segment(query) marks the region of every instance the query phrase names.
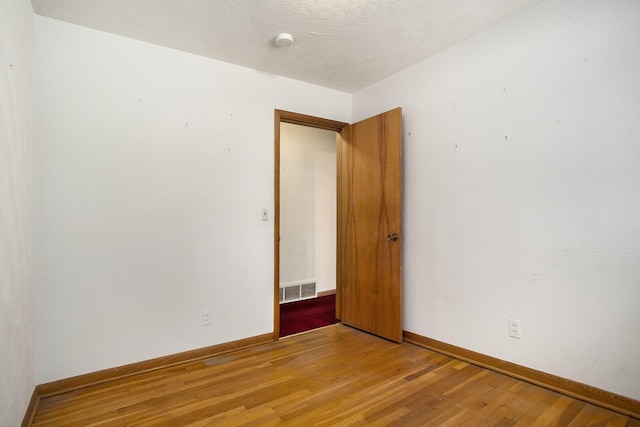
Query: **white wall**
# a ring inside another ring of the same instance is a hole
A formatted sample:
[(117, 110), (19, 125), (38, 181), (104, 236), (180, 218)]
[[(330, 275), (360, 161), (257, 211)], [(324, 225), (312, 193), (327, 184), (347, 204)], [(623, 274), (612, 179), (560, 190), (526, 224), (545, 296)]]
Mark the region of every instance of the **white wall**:
[[(283, 109), (344, 121), (350, 121), (350, 95), (237, 66), (104, 33), (37, 16), (37, 110), (39, 190), (38, 383), (271, 332), (273, 328), (273, 222), (261, 222), (261, 207), (273, 210), (274, 108)], [(213, 311), (213, 326), (201, 327), (201, 310)]]
[(296, 284), (310, 280), (316, 280), (316, 292), (332, 290), (336, 287), (336, 133), (332, 131), (284, 123), (281, 125), (280, 170), (281, 215), (280, 238), (280, 285)]
[(34, 12), (29, 1), (19, 0), (0, 1), (0, 426), (17, 426), (21, 423), (36, 383), (35, 368), (35, 292), (33, 176), (35, 72)]
[[(633, 0), (548, 0), (516, 17), (354, 95), (352, 116), (355, 121), (397, 106), (404, 107), (405, 175), (404, 328), (422, 335), (635, 398), (640, 399), (640, 172), (640, 2)], [(507, 318), (522, 320), (522, 340), (507, 337)]]

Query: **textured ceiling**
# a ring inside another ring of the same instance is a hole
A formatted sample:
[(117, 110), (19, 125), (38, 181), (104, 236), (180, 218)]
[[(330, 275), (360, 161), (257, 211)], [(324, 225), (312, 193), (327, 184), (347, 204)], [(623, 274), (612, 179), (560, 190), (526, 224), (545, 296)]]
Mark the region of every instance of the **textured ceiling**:
[[(31, 0), (37, 14), (120, 35), (225, 61), (351, 93), (389, 76), (526, 9), (541, 0)], [(294, 46), (279, 49), (273, 40), (279, 32), (290, 32), (295, 38)]]

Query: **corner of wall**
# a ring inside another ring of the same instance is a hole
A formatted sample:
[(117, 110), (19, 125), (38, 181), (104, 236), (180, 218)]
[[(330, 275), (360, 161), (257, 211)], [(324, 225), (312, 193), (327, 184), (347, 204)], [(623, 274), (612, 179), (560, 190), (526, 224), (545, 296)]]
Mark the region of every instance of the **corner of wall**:
[(30, 1), (12, 0), (3, 10), (0, 19), (3, 37), (0, 47), (0, 121), (3, 125), (0, 129), (0, 210), (0, 318), (0, 376), (2, 383), (0, 390), (0, 426), (20, 425), (31, 400), (35, 386), (35, 263), (34, 176), (34, 148), (35, 130), (34, 126), (35, 68), (34, 12)]

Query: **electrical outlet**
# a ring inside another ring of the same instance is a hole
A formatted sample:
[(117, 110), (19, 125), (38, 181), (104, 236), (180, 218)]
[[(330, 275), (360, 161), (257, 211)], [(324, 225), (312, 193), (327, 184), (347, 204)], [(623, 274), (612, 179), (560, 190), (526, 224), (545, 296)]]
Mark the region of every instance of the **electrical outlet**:
[(211, 310), (205, 310), (201, 312), (202, 320), (202, 326), (207, 326), (211, 325)]
[(514, 319), (508, 319), (509, 331), (509, 336), (511, 337), (520, 339), (521, 337), (521, 331), (520, 320)]

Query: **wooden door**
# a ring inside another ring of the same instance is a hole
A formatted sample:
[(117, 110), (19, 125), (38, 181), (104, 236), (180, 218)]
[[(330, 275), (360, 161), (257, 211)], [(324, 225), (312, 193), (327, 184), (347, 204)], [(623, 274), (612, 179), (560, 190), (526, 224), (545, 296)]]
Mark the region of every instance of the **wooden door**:
[(402, 302), (401, 298), (402, 232), (401, 222), (402, 188), (402, 109), (398, 108), (343, 128), (338, 136), (338, 273), (338, 311), (341, 322), (396, 342), (402, 342)]

